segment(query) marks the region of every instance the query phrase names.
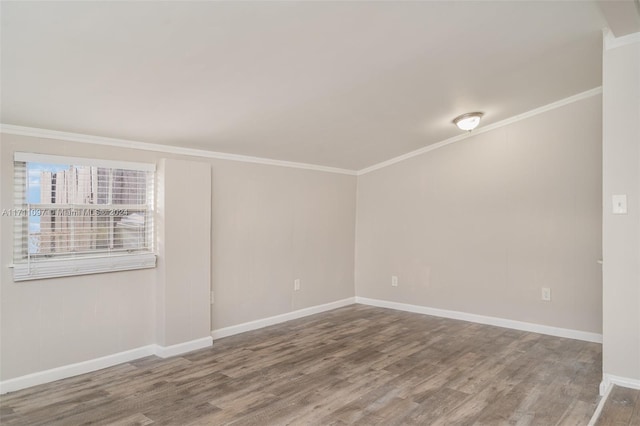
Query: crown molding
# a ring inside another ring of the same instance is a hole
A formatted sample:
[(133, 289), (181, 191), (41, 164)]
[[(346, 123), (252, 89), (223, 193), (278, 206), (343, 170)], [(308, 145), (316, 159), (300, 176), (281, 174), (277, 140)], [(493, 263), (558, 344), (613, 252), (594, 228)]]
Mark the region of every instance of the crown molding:
[(602, 93), (602, 87), (600, 86), (595, 88), (560, 100), (509, 118), (479, 128), (471, 132), (449, 138), (444, 140), (393, 158), (376, 164), (358, 171), (356, 175), (360, 176), (392, 165), (443, 147), (453, 143), (461, 141), (480, 134), (485, 133), (546, 112)]
[[(471, 132), (449, 138), (444, 140), (373, 165), (357, 171), (353, 170), (303, 163), (211, 151), (111, 138), (12, 125), (0, 124), (0, 133), (62, 140), (83, 143), (159, 152), (171, 154), (182, 155), (285, 167), (311, 170), (356, 176), (360, 176), (374, 171), (469, 138), (534, 116), (602, 93), (602, 87), (600, 86), (523, 113), (477, 129)], [(640, 41), (640, 32), (629, 36), (617, 38), (610, 35), (614, 40), (629, 39)], [(605, 46), (607, 36), (605, 32)], [(624, 44), (630, 43), (625, 40)]]
[(302, 169), (357, 176), (357, 171), (352, 170), (305, 163), (287, 161), (258, 157), (241, 155), (189, 148), (112, 138), (28, 127), (5, 124), (0, 124), (0, 133), (68, 141), (82, 143), (158, 152), (163, 153), (233, 161)]
[(640, 43), (640, 32), (638, 32), (619, 37), (616, 37), (613, 33), (609, 28), (603, 28), (603, 46), (605, 51), (628, 45), (636, 43)]

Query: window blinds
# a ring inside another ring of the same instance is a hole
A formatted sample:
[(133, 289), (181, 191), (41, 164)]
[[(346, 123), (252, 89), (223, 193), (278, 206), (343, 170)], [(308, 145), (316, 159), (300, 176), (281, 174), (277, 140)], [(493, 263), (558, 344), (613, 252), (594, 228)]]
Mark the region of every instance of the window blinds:
[(14, 217), (14, 280), (29, 279), (155, 266), (154, 244), (154, 165), (29, 154), (16, 153), (14, 165), (14, 209), (11, 213)]

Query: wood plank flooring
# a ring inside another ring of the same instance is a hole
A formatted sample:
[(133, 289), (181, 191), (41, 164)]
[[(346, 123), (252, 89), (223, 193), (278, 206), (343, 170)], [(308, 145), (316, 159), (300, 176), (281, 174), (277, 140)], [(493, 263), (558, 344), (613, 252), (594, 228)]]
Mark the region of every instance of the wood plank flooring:
[(431, 425), (586, 425), (595, 409), (601, 375), (601, 345), (477, 324), (361, 305), (354, 305), (215, 341), (213, 347), (168, 359), (149, 357), (80, 376), (11, 393), (0, 397), (0, 424), (5, 425), (76, 425), (80, 424), (151, 425), (285, 425), (406, 424)]
[(617, 386), (614, 386), (607, 399), (596, 424), (598, 426), (640, 426), (640, 390), (636, 390)]

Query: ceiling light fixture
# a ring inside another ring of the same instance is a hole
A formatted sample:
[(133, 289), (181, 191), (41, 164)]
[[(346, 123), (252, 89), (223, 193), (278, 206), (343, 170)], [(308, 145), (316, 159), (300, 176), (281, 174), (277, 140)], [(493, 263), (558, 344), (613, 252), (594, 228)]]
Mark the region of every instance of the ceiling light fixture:
[(470, 113), (466, 113), (459, 116), (454, 119), (453, 122), (459, 129), (467, 131), (471, 131), (479, 125), (480, 119), (485, 115), (481, 112), (472, 112)]

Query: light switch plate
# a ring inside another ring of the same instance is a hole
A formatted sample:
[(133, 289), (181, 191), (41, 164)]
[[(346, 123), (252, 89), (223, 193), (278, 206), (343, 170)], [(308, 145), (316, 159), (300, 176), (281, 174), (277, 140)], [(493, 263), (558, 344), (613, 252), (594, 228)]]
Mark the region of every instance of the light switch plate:
[(613, 195), (612, 198), (613, 209), (612, 210), (613, 214), (627, 214), (627, 198), (626, 194), (619, 194), (617, 195)]

